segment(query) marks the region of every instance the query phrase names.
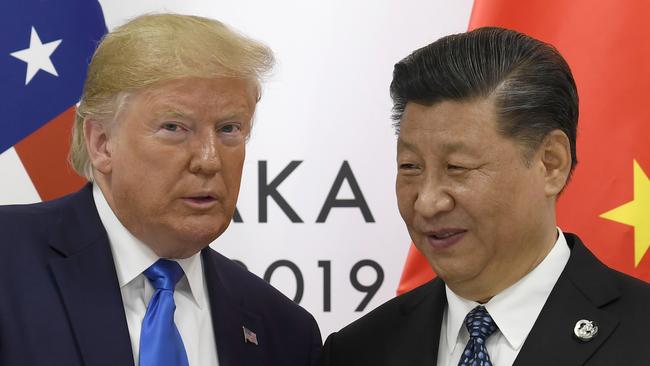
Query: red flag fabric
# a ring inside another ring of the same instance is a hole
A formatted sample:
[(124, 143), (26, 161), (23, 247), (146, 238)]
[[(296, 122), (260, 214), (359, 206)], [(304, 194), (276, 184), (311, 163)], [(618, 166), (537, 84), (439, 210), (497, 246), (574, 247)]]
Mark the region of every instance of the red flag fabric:
[(14, 146), (41, 199), (48, 200), (56, 198), (77, 190), (87, 182), (74, 172), (69, 164), (67, 158), (70, 146), (72, 126), (74, 121), (76, 108), (73, 106)]
[[(475, 0), (469, 27), (496, 26), (513, 29), (554, 45), (566, 59), (574, 74), (580, 98), (580, 117), (578, 127), (577, 155), (579, 162), (571, 182), (558, 201), (558, 224), (563, 230), (577, 233), (597, 257), (613, 268), (650, 282), (650, 254), (646, 256), (650, 243), (650, 109), (646, 105), (650, 88), (650, 29), (646, 25), (650, 11), (650, 2), (643, 0), (618, 1), (614, 0)], [(398, 294), (407, 291), (431, 279), (434, 275), (425, 260), (412, 245), (401, 279)]]

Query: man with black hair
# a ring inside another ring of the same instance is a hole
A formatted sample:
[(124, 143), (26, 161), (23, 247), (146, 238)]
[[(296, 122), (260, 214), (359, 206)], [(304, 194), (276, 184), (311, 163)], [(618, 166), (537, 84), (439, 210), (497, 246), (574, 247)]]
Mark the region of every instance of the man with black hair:
[(412, 239), (439, 277), (426, 284), (390, 301), (328, 338), (325, 347), (324, 365), (650, 365), (650, 349), (644, 346), (650, 326), (650, 314), (643, 308), (650, 303), (650, 285), (605, 267), (584, 245), (576, 235), (562, 232), (556, 225), (555, 204), (576, 165), (576, 133), (578, 117), (578, 98), (575, 82), (566, 62), (554, 47), (517, 32), (498, 28), (482, 28), (469, 32), (445, 37), (412, 53), (396, 65), (391, 87), (397, 136), (397, 172), (396, 187), (399, 209)]

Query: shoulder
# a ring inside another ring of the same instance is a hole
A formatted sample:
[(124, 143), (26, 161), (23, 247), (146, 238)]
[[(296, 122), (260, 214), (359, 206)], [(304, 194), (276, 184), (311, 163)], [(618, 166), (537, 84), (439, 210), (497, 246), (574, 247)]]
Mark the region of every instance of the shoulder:
[(0, 208), (0, 229), (12, 229), (16, 225), (31, 223), (32, 225), (42, 223), (41, 219), (50, 217), (54, 217), (54, 213), (56, 210), (56, 205), (51, 202), (44, 202), (29, 204), (1, 205)]
[(242, 265), (229, 259), (210, 248), (207, 248), (205, 258), (211, 261), (224, 284), (235, 297), (241, 299), (243, 306), (248, 309), (257, 313), (266, 314), (278, 318), (298, 319), (301, 322), (316, 323), (311, 314), (265, 281), (249, 271)]
[(614, 288), (619, 291), (621, 296), (628, 296), (637, 297), (644, 300), (650, 300), (650, 284), (644, 281), (621, 272), (608, 266), (597, 258), (580, 239), (577, 235), (569, 233), (564, 233), (571, 250), (571, 255), (565, 271), (571, 279), (588, 293), (606, 290), (609, 288)]
[[(644, 281), (613, 269), (610, 269), (612, 276), (615, 280), (621, 293), (621, 297), (620, 300), (625, 303), (629, 303), (632, 308), (639, 309), (638, 306), (642, 304), (650, 305), (650, 284)], [(650, 314), (646, 313), (645, 317), (650, 325)]]
[(367, 329), (373, 331), (391, 327), (393, 321), (399, 321), (406, 314), (410, 313), (412, 308), (424, 301), (435, 292), (436, 288), (442, 283), (434, 280), (427, 283), (399, 296), (393, 298), (384, 303), (349, 325), (342, 329), (339, 333), (346, 333), (351, 331)]
[[(269, 352), (269, 364), (317, 364), (322, 344), (320, 331), (316, 322), (312, 315), (263, 280), (251, 273), (243, 266), (223, 256), (210, 248), (206, 248), (203, 252), (206, 269), (206, 276), (213, 276), (217, 278), (207, 278), (209, 290), (216, 293), (210, 295), (211, 299), (215, 296), (221, 296), (221, 301), (234, 305), (233, 309), (241, 310), (245, 316), (255, 318), (263, 328)], [(210, 289), (210, 282), (217, 285)]]
[(33, 204), (9, 205), (0, 206), (0, 252), (4, 253), (0, 258), (9, 261), (13, 261), (20, 257), (29, 260), (39, 253), (45, 254), (44, 248), (48, 248), (50, 243), (61, 235), (62, 227), (67, 226), (67, 231), (74, 234), (87, 231), (83, 224), (92, 221), (91, 214), (95, 212), (91, 185), (88, 185), (79, 191), (57, 199)]
[(390, 300), (339, 331), (332, 334), (327, 338), (323, 351), (323, 365), (364, 365), (431, 364), (433, 360), (433, 353), (437, 344), (435, 340), (439, 332), (441, 319), (446, 301), (443, 281), (436, 279), (407, 293)]
[(56, 199), (42, 202), (27, 204), (0, 205), (0, 229), (10, 229), (26, 224), (32, 227), (47, 225), (50, 221), (58, 219), (67, 206), (68, 207), (76, 202), (86, 200), (92, 200), (92, 186), (89, 184), (79, 191)]
[(645, 326), (650, 326), (650, 314), (642, 310), (642, 304), (650, 304), (650, 284), (609, 267), (598, 259), (582, 242), (575, 234), (566, 233), (567, 242), (571, 248), (571, 255), (564, 274), (575, 286), (585, 296), (593, 303), (621, 319), (634, 319)]
[(0, 247), (7, 245), (15, 247), (18, 242), (30, 239), (45, 239), (52, 226), (59, 220), (61, 208), (65, 201), (63, 198), (58, 200), (31, 204), (11, 205), (6, 205), (0, 206)]
[(419, 322), (427, 323), (436, 316), (436, 312), (443, 309), (447, 299), (444, 294), (444, 283), (437, 278), (417, 288), (386, 302), (328, 337), (326, 345), (335, 342), (343, 345), (356, 347), (367, 342), (378, 344), (386, 340), (397, 337), (411, 329), (416, 329)]

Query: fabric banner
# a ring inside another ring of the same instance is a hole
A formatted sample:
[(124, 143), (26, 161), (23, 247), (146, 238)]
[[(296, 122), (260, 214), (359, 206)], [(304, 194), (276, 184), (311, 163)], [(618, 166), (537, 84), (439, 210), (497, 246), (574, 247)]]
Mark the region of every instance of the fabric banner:
[(0, 40), (0, 50), (5, 51), (0, 60), (0, 72), (2, 79), (0, 86), (0, 108), (2, 112), (0, 142), (0, 154), (14, 147), (41, 199), (52, 199), (79, 187), (84, 183), (68, 166), (66, 160), (75, 108), (81, 94), (88, 63), (97, 43), (107, 30), (100, 4), (93, 0), (77, 0), (55, 1), (25, 0), (21, 1), (4, 1), (0, 6), (0, 22), (2, 26), (2, 36)]
[[(643, 0), (618, 1), (564, 0), (476, 0), (472, 12), (469, 29), (485, 26), (498, 26), (517, 30), (554, 45), (566, 59), (572, 70), (577, 84), (580, 101), (577, 148), (578, 164), (571, 182), (558, 200), (558, 225), (565, 231), (577, 233), (598, 258), (613, 268), (650, 282), (650, 256), (646, 255), (650, 244), (650, 182), (647, 175), (650, 171), (650, 111), (646, 106), (650, 84), (650, 31), (647, 26), (647, 16), (650, 12), (650, 2)], [(427, 262), (412, 246), (397, 291), (402, 293), (431, 279), (434, 275)]]

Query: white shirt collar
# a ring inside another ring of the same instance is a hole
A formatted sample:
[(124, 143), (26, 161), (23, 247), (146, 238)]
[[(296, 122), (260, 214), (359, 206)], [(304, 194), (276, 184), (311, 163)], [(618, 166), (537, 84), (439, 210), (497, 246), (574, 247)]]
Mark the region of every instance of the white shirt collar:
[[(155, 254), (151, 248), (130, 233), (122, 224), (112, 210), (98, 185), (93, 184), (93, 196), (100, 219), (107, 233), (114, 261), (120, 288), (124, 287), (135, 279), (160, 258)], [(174, 259), (183, 269), (189, 285), (189, 290), (196, 305), (200, 308), (205, 295), (204, 289), (203, 267), (200, 252), (188, 258), (182, 259)]]
[[(562, 231), (558, 228), (558, 237), (552, 249), (540, 264), (517, 282), (494, 297), (484, 305), (511, 347), (516, 350), (520, 349), (532, 328), (540, 312), (570, 257), (570, 250)], [(457, 295), (446, 286), (447, 304), (447, 322), (446, 331), (447, 343), (450, 354), (454, 350), (467, 313), (480, 304), (479, 303), (462, 298)]]

